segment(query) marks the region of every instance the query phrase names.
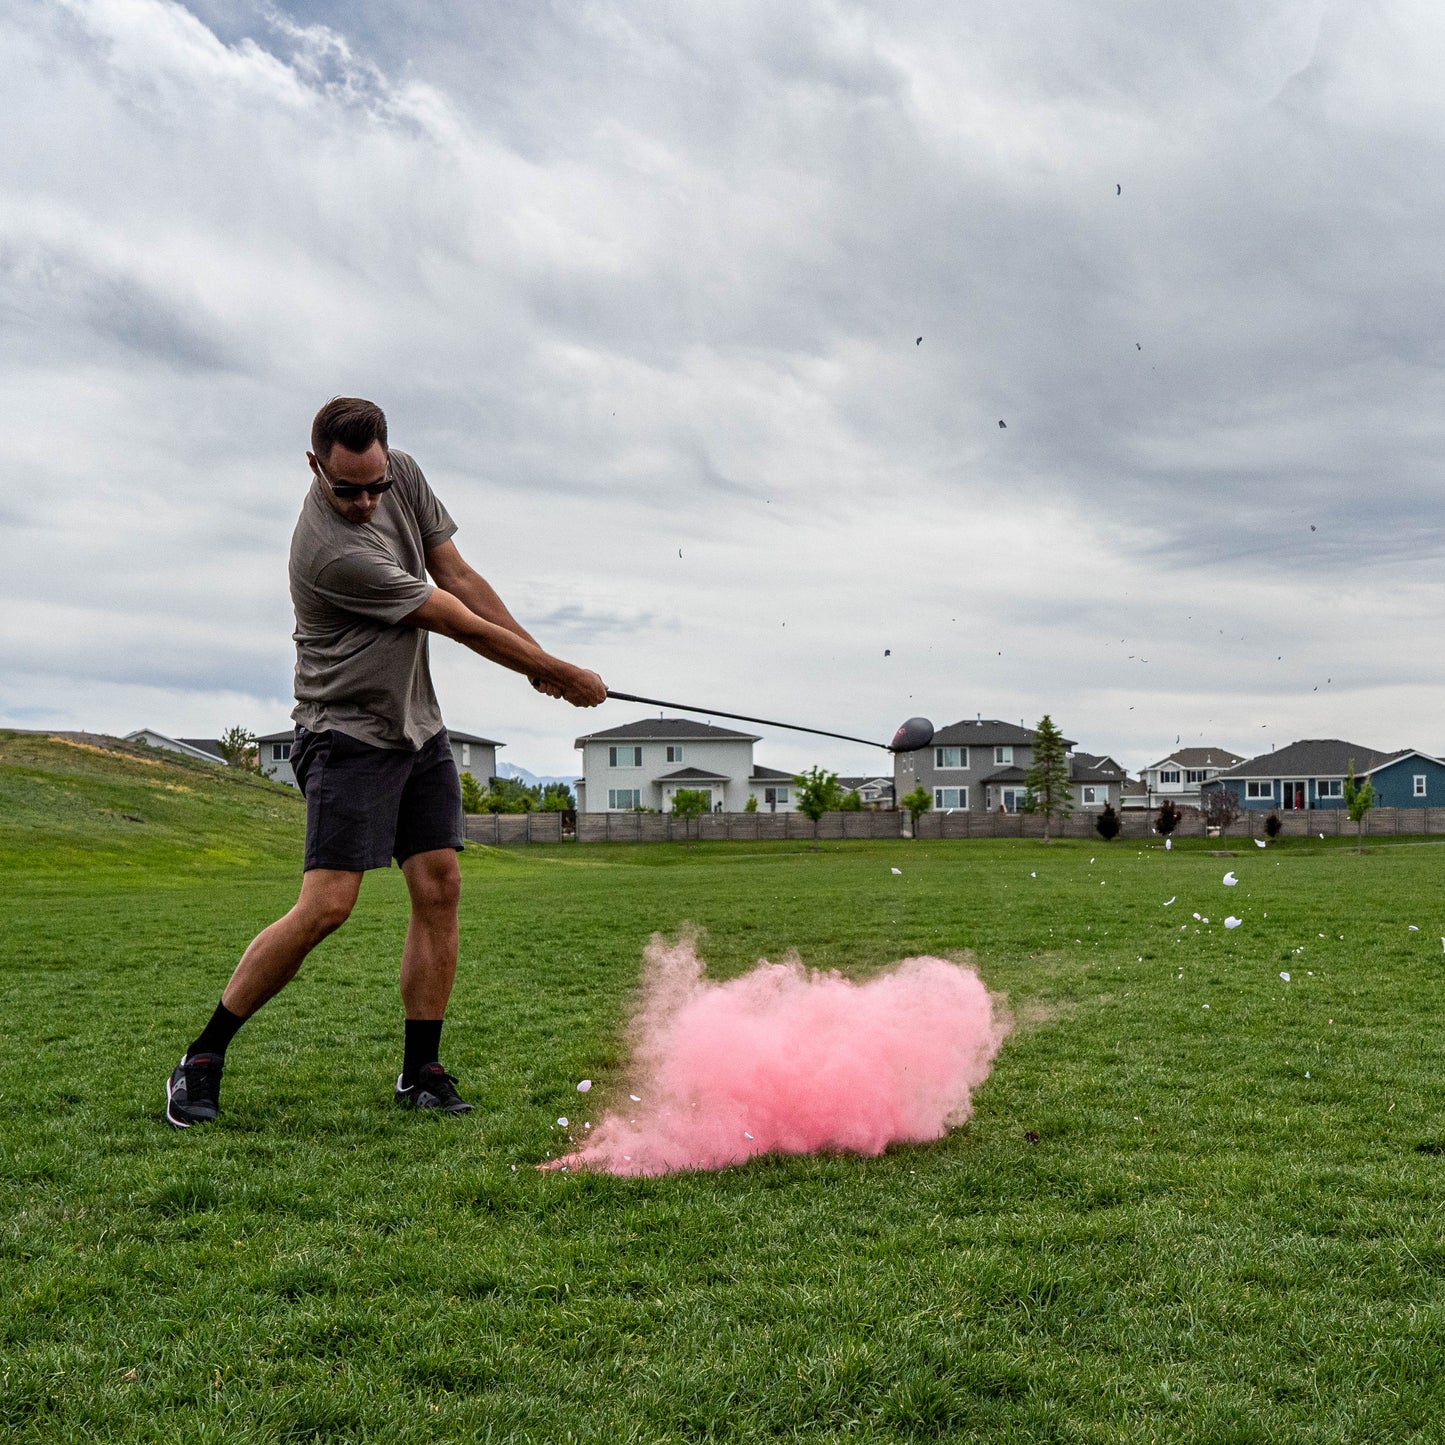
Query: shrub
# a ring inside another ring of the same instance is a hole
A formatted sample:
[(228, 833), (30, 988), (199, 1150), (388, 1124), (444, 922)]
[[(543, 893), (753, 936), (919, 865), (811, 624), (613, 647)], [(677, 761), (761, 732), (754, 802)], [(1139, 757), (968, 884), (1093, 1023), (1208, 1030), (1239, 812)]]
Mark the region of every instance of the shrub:
[(1095, 827), (1100, 836), (1107, 841), (1112, 841), (1120, 832), (1120, 821), (1118, 815), (1110, 804), (1106, 803), (1102, 811), (1096, 820)]
[(1283, 824), (1277, 813), (1272, 811), (1265, 820), (1264, 829), (1269, 838), (1274, 839), (1279, 835)]
[(1154, 830), (1162, 836), (1167, 837), (1176, 829), (1181, 819), (1181, 814), (1172, 800), (1166, 799), (1160, 806), (1154, 825)]

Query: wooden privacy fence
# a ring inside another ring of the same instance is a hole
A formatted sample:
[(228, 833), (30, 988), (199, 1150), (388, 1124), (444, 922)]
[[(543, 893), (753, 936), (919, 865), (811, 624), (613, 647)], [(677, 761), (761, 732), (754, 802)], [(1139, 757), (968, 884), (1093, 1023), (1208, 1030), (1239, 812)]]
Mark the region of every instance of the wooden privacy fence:
[[(575, 821), (577, 842), (654, 842), (885, 839), (908, 836), (906, 811), (826, 812), (816, 826), (800, 813), (713, 813), (690, 821), (659, 813), (581, 813)], [(1043, 838), (1045, 820), (1039, 815), (955, 812), (928, 812), (919, 819), (916, 836), (921, 839)], [(464, 820), (466, 841), (497, 846), (562, 842), (564, 814), (535, 812), (526, 814), (468, 814)], [(1374, 808), (1364, 816), (1364, 835), (1445, 834), (1445, 808), (1400, 809)], [(1280, 811), (1281, 836), (1353, 836), (1356, 828), (1343, 808)], [(1183, 813), (1173, 837), (1264, 838), (1267, 812), (1249, 811), (1216, 834), (1210, 834), (1200, 814)], [(1051, 820), (1050, 837), (1099, 839), (1093, 811)], [(1159, 838), (1154, 829), (1157, 811), (1120, 811), (1120, 839)]]

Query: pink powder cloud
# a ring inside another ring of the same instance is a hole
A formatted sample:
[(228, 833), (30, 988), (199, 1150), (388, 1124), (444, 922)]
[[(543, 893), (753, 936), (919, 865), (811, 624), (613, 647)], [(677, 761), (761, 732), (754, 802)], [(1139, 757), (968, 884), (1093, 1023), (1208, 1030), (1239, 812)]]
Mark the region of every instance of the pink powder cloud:
[(574, 1124), (575, 1151), (544, 1166), (589, 1169), (621, 1175), (655, 1175), (673, 1170), (722, 1168), (762, 1153), (848, 1152), (876, 1156), (892, 1142), (937, 1140), (972, 1114), (971, 1093), (986, 1077), (1010, 1023), (973, 970), (935, 957), (908, 958), (862, 983), (805, 968), (795, 959), (776, 965), (762, 959), (748, 974), (722, 983), (706, 979), (691, 935), (671, 944), (655, 934), (645, 953), (641, 1002), (631, 1028), (632, 1057), (625, 1099), (584, 1135)]

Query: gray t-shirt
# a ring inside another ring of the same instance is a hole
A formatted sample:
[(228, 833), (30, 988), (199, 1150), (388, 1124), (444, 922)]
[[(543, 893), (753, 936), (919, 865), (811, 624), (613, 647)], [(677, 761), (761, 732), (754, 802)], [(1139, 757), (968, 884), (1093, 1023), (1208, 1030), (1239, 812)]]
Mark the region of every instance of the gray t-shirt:
[(444, 726), (428, 666), (428, 632), (398, 624), (435, 591), (425, 574), (425, 553), (453, 536), (457, 527), (410, 456), (392, 449), (388, 472), (396, 485), (382, 496), (370, 520), (362, 525), (346, 521), (334, 510), (314, 478), (290, 544), (289, 581), (296, 621), (295, 722), (312, 731), (335, 729), (378, 747), (417, 750)]

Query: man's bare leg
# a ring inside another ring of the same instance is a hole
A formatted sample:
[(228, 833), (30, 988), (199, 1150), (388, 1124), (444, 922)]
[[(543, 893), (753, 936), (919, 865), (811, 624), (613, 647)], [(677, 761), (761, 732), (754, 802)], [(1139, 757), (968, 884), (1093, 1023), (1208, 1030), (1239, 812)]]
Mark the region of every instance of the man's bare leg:
[(400, 990), (407, 1020), (442, 1020), (454, 983), (458, 951), (458, 909), (461, 879), (457, 855), (454, 849), (442, 849), (411, 855), (402, 866), (411, 899), (411, 912), (401, 966)]
[(347, 920), (358, 895), (362, 872), (315, 869), (305, 872), (297, 903), (286, 915), (261, 932), (247, 948), (226, 987), (219, 1006), (199, 1038), (189, 1048), (166, 1083), (166, 1119), (179, 1129), (216, 1119), (219, 1109), (219, 1088), (227, 1045), (245, 1020), (293, 979), (310, 950)]
[(438, 1061), (442, 1022), (455, 978), (458, 949), (458, 906), (460, 894), (460, 871), (455, 850), (449, 848), (412, 855), (402, 866), (411, 899), (411, 913), (402, 959), (400, 989), (405, 1011), (405, 1050), (402, 1073), (397, 1082), (396, 1098), (401, 1103), (459, 1113), (471, 1110), (456, 1092), (455, 1082)]
[(244, 953), (222, 995), (222, 1003), (233, 1013), (248, 1018), (294, 978), (306, 956), (327, 936), (341, 926), (349, 916), (357, 898), (363, 873), (313, 868), (305, 873), (298, 901), (288, 913), (257, 935)]

